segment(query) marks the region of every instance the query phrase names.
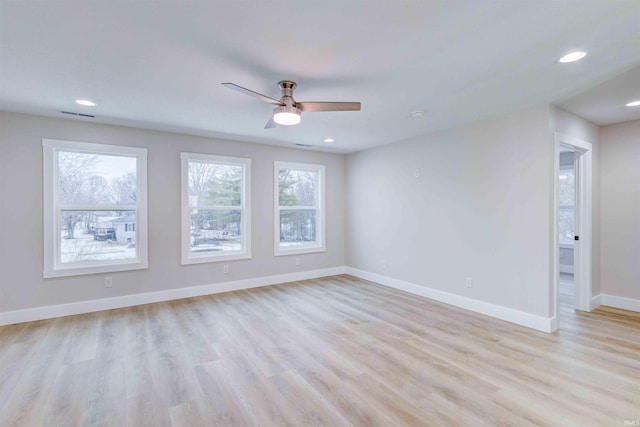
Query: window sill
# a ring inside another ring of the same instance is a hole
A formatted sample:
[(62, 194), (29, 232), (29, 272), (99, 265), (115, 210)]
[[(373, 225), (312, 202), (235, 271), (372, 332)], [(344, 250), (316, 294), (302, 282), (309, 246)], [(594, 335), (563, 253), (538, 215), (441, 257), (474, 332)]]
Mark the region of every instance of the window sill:
[(52, 269), (45, 269), (43, 272), (43, 279), (86, 275), (110, 273), (116, 272), (136, 270), (148, 269), (148, 262), (144, 261), (145, 262), (134, 261), (136, 262), (115, 264), (97, 265), (80, 267), (76, 266), (70, 267), (64, 267)]
[(276, 248), (274, 252), (274, 256), (282, 256), (304, 254), (317, 253), (322, 252), (326, 252), (326, 248), (323, 246), (315, 246), (311, 247), (307, 246), (303, 246), (301, 247), (295, 247), (290, 249), (286, 249)]
[(205, 263), (209, 263), (231, 261), (249, 259), (253, 258), (252, 257), (251, 253), (241, 252), (243, 253), (236, 253), (224, 255), (213, 255), (215, 256), (208, 255), (198, 256), (182, 257), (181, 261), (181, 265), (188, 265)]

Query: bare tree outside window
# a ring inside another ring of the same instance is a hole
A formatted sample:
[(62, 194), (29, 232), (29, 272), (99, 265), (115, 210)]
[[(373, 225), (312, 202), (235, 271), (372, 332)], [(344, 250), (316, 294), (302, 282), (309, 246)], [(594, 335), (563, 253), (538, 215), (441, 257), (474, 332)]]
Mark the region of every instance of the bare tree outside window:
[(148, 267), (147, 220), (147, 152), (146, 148), (48, 139), (43, 139), (43, 226), (44, 260), (43, 277), (47, 278), (143, 269)]
[(77, 209), (84, 207), (115, 206), (126, 206), (135, 205), (137, 180), (135, 157), (114, 156), (68, 151), (58, 151), (58, 203), (61, 208), (60, 215), (60, 225), (63, 240), (59, 249), (60, 259), (62, 263), (135, 257), (134, 235), (128, 231), (130, 227), (128, 222), (122, 223), (121, 218), (127, 216), (131, 225), (135, 224), (135, 213), (129, 209), (115, 210)]

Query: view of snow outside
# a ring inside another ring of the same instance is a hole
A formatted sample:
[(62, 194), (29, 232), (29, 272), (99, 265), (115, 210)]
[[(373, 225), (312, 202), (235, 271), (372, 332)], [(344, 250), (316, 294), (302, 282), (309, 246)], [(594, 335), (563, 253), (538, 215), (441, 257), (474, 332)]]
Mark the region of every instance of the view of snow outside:
[(242, 211), (241, 207), (243, 182), (243, 167), (239, 165), (220, 164), (212, 162), (189, 160), (189, 204), (191, 220), (191, 252), (231, 251), (242, 251)]
[[(280, 247), (293, 247), (316, 241), (317, 213), (318, 183), (319, 175), (317, 171), (312, 171), (285, 169), (280, 169), (279, 174), (280, 237)], [(295, 209), (287, 209), (287, 207)]]
[[(60, 221), (58, 228), (60, 237), (58, 250), (60, 263), (68, 263), (128, 259), (135, 259), (137, 255), (136, 247), (135, 212), (137, 179), (136, 168), (137, 162), (135, 157), (97, 154), (68, 151), (58, 151), (58, 180), (57, 193)], [(73, 207), (95, 207), (95, 210), (80, 210)], [(105, 211), (106, 207), (114, 207), (114, 210)]]
[(126, 244), (122, 244), (112, 240), (104, 241), (95, 241), (93, 235), (89, 234), (83, 234), (83, 230), (79, 230), (73, 239), (65, 239), (66, 231), (61, 232), (60, 247), (60, 263), (71, 263), (93, 261), (116, 260), (135, 259), (137, 255), (134, 243)]
[(575, 202), (575, 175), (574, 170), (561, 170), (559, 176), (559, 239), (560, 243), (573, 244), (574, 240), (575, 216), (574, 208)]

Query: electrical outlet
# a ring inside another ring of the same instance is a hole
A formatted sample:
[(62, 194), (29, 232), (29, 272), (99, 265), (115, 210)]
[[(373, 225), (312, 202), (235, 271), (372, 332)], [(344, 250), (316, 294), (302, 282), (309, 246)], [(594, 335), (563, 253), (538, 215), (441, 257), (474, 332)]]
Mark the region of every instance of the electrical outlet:
[(105, 277), (104, 280), (104, 287), (107, 288), (111, 288), (112, 286), (112, 277)]
[(381, 266), (382, 270), (386, 270), (387, 266), (387, 262), (388, 261), (384, 260), (381, 262)]
[(414, 176), (415, 178), (419, 178), (420, 176), (420, 168), (415, 168), (414, 171)]
[(474, 287), (473, 286), (473, 279), (470, 277), (466, 277), (465, 280), (465, 287), (470, 288)]
[(223, 272), (224, 274), (228, 274), (229, 272), (229, 265), (225, 264), (224, 266), (223, 264)]
[(297, 266), (301, 265), (301, 261), (300, 257), (296, 257), (295, 260), (295, 265)]

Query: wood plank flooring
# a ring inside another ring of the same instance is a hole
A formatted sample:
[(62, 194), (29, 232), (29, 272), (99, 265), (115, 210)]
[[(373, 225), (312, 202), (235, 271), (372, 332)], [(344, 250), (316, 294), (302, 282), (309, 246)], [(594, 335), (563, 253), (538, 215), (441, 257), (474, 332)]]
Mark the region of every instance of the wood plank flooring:
[(0, 327), (0, 426), (343, 426), (538, 425), (623, 426), (625, 421), (640, 420), (640, 314), (605, 308), (586, 313), (562, 310), (562, 330), (554, 334), (541, 333), (344, 275), (250, 290)]

